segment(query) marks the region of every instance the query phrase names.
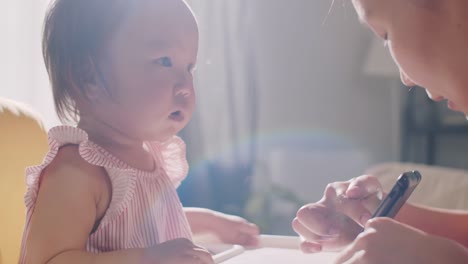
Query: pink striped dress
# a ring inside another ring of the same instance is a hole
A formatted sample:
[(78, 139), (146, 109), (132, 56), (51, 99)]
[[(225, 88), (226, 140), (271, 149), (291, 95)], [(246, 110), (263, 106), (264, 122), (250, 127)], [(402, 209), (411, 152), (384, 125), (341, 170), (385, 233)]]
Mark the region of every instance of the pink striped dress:
[(60, 147), (69, 144), (79, 145), (79, 153), (84, 160), (94, 165), (105, 168), (112, 183), (112, 196), (109, 208), (95, 232), (89, 236), (86, 246), (87, 252), (98, 253), (135, 248), (146, 248), (170, 240), (178, 238), (186, 238), (191, 239), (191, 231), (177, 194), (176, 189), (187, 174), (188, 167), (185, 155), (185, 144), (181, 139), (175, 136), (165, 143), (151, 142), (146, 143), (154, 158), (159, 168), (152, 172), (142, 171), (131, 167), (114, 156), (98, 145), (88, 140), (88, 136), (86, 132), (78, 128), (69, 126), (58, 126), (49, 131), (49, 143), (50, 149), (41, 165), (28, 168), (26, 172), (27, 192), (25, 196), (27, 211), (26, 222), (20, 259), (20, 263), (24, 263), (27, 250), (25, 244), (26, 239), (39, 188), (39, 182), (41, 173), (54, 158), (57, 154)]

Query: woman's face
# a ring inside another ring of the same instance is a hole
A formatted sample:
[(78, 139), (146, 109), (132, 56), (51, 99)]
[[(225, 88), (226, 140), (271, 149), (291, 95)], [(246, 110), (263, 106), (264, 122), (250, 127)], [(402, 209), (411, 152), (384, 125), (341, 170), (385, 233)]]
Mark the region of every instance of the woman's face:
[(468, 14), (463, 14), (468, 6), (467, 0), (352, 0), (360, 20), (385, 41), (395, 61), (399, 67), (403, 83), (409, 86), (417, 85), (425, 88), (430, 98), (436, 101), (447, 99), (449, 107), (453, 110), (461, 111), (468, 115), (468, 75), (468, 48), (468, 22)]

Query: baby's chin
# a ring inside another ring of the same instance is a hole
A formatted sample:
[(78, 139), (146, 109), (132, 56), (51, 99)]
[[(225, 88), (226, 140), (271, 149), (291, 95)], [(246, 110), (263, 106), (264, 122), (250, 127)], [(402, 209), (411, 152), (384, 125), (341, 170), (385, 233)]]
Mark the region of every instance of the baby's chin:
[(165, 142), (171, 139), (175, 136), (176, 136), (179, 131), (180, 130), (173, 129), (169, 129), (164, 131), (159, 131), (156, 133), (152, 133), (148, 135), (145, 137), (145, 141), (154, 142)]
[(159, 137), (152, 141), (162, 142), (165, 142), (169, 140), (175, 136), (177, 135), (175, 134), (171, 134), (169, 135), (164, 136), (160, 137)]

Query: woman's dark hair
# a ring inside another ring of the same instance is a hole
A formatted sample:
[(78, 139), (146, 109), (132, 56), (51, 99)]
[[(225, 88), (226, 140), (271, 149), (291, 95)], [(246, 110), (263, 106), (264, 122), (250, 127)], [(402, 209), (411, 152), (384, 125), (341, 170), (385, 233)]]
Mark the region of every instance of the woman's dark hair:
[(43, 55), (51, 83), (56, 111), (62, 122), (71, 121), (78, 122), (79, 110), (76, 103), (76, 97), (86, 98), (86, 89), (88, 84), (96, 82), (96, 78), (99, 77), (99, 68), (97, 64), (100, 52), (119, 25), (133, 8), (135, 2), (141, 2), (138, 0), (55, 0), (51, 5), (45, 17), (42, 46)]

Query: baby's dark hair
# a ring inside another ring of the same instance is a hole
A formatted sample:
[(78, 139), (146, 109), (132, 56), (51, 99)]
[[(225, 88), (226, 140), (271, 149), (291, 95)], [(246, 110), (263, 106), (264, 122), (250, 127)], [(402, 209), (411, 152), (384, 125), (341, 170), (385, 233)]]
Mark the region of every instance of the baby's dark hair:
[(87, 98), (86, 88), (91, 83), (95, 83), (100, 76), (97, 63), (99, 55), (109, 39), (119, 25), (133, 8), (135, 2), (142, 2), (135, 0), (55, 0), (51, 5), (45, 17), (42, 46), (42, 51), (52, 88), (55, 106), (58, 116), (62, 122), (71, 121), (77, 122), (79, 118), (79, 111), (76, 98)]

